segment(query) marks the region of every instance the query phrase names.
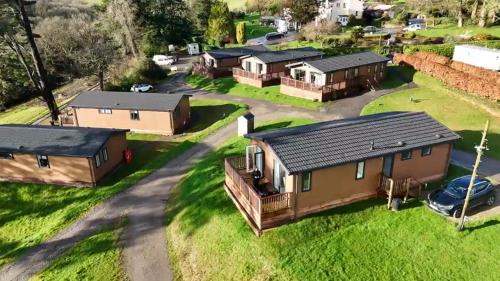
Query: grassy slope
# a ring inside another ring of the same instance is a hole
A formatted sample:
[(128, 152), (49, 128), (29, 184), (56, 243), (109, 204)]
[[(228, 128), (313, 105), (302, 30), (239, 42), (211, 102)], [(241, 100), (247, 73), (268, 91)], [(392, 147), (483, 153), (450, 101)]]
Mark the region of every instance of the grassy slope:
[(489, 27), (483, 28), (476, 26), (471, 25), (460, 28), (453, 24), (445, 24), (441, 25), (437, 25), (436, 27), (430, 27), (429, 29), (425, 30), (416, 31), (416, 34), (423, 36), (427, 36), (432, 37), (441, 36), (441, 37), (449, 35), (451, 36), (465, 34), (473, 35), (481, 33), (487, 33), (495, 36), (500, 37), (500, 26)]
[[(348, 205), (307, 217), (298, 222), (269, 231), (259, 238), (255, 236), (223, 189), (224, 171), (222, 159), (227, 155), (243, 154), (247, 141), (241, 138), (235, 138), (200, 162), (176, 189), (172, 199), (173, 204), (167, 212), (167, 235), (169, 250), (175, 266), (177, 279), (190, 280), (416, 280), (493, 280), (500, 272), (500, 247), (497, 234), (500, 230), (499, 220), (491, 220), (484, 223), (477, 223), (463, 233), (457, 233), (454, 226), (446, 219), (428, 210), (421, 202), (413, 200), (397, 213), (388, 211), (383, 200), (368, 200)], [(464, 171), (451, 167), (450, 176), (460, 175)], [(278, 127), (298, 124), (280, 121)]]
[(260, 37), (261, 37), (270, 32), (276, 31), (276, 28), (274, 28), (266, 26), (261, 26), (259, 22), (260, 15), (257, 13), (251, 13), (246, 15), (243, 19), (239, 20), (239, 19), (235, 20), (235, 23), (244, 22), (246, 23), (246, 28), (245, 32), (247, 41), (249, 39)]
[[(474, 150), (474, 145), (480, 143), (480, 135), (486, 119), (490, 118), (490, 128), (488, 137), (489, 141), (490, 151), (486, 152), (486, 155), (500, 160), (500, 118), (493, 116), (484, 110), (473, 104), (461, 98), (463, 95), (447, 88), (438, 80), (422, 73), (416, 72), (413, 78), (415, 83), (419, 84), (419, 88), (404, 90), (382, 97), (369, 104), (363, 109), (362, 114), (369, 114), (390, 111), (424, 111), (443, 123), (461, 135), (464, 139), (458, 142), (457, 148), (473, 152)], [(412, 96), (415, 101), (411, 101)]]
[[(188, 130), (186, 135), (172, 141), (160, 141), (160, 137), (156, 135), (130, 134), (128, 138), (130, 147), (134, 152), (134, 162), (130, 165), (123, 166), (100, 184), (98, 188), (65, 188), (53, 185), (0, 182), (0, 236), (0, 266), (11, 261), (23, 251), (45, 240), (65, 227), (92, 207), (122, 190), (132, 185), (145, 176), (153, 172), (175, 157), (181, 154), (211, 133), (233, 121), (246, 110), (243, 105), (226, 101), (208, 100), (192, 100), (193, 118), (198, 118), (196, 125)], [(222, 120), (223, 115), (228, 117)]]
[(121, 229), (104, 229), (104, 230), (89, 237), (76, 245), (42, 272), (33, 278), (32, 281), (53, 280), (94, 280), (111, 281), (128, 280), (121, 268), (121, 257), (118, 242)]
[(328, 104), (326, 103), (316, 102), (281, 94), (280, 91), (279, 85), (262, 88), (259, 88), (235, 82), (232, 77), (225, 77), (212, 80), (196, 75), (191, 75), (186, 78), (186, 83), (193, 87), (217, 93), (226, 94), (267, 101), (272, 103), (288, 105), (310, 109), (316, 109)]
[(245, 7), (245, 0), (224, 0), (224, 2), (228, 3), (229, 9), (232, 10), (243, 10)]

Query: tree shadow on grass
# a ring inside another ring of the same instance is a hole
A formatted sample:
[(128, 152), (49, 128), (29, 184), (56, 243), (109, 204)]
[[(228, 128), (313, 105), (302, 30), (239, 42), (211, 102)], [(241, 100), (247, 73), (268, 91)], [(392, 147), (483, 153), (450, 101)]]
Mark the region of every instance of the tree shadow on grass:
[(496, 220), (490, 220), (485, 222), (471, 227), (465, 227), (466, 233), (471, 233), (477, 230), (478, 230), (489, 227), (494, 226), (500, 224), (500, 221), (495, 219)]
[(232, 104), (223, 104), (219, 105), (193, 106), (192, 109), (191, 119), (189, 127), (185, 131), (185, 133), (193, 133), (201, 131), (209, 127), (215, 123), (227, 117), (236, 111), (240, 108), (238, 105)]

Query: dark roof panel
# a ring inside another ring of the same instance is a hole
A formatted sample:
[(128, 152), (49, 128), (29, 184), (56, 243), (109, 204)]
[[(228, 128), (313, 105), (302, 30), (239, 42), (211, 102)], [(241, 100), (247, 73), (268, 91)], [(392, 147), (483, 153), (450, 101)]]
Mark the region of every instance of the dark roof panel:
[(461, 137), (425, 113), (421, 112), (391, 112), (346, 119), (336, 120), (291, 128), (258, 133), (248, 134), (248, 138), (260, 140), (268, 144), (290, 173), (296, 173), (329, 167), (362, 160), (425, 146), (456, 141)]
[(330, 72), (338, 70), (360, 66), (370, 64), (383, 62), (387, 62), (389, 59), (385, 57), (372, 52), (362, 52), (348, 55), (336, 56), (323, 59), (319, 60), (307, 61), (305, 63), (323, 72)]
[(22, 153), (52, 155), (83, 157), (93, 157), (111, 136), (116, 133), (130, 131), (119, 129), (87, 128), (71, 127), (43, 126), (14, 125), (0, 125), (0, 152), (9, 153)]
[(279, 51), (273, 51), (256, 53), (252, 55), (256, 57), (265, 63), (270, 63), (287, 61), (301, 59), (306, 59), (308, 58), (321, 56), (324, 54), (318, 50), (311, 47), (305, 47), (303, 48), (290, 49)]
[(261, 52), (266, 52), (270, 50), (265, 47), (266, 46), (260, 45), (252, 45), (254, 46), (249, 46), (230, 48), (226, 48), (214, 50), (207, 51), (206, 53), (213, 57), (213, 58), (218, 59), (237, 57), (254, 54), (254, 53)]
[(177, 106), (184, 95), (178, 94), (168, 94), (146, 93), (124, 92), (94, 91), (83, 91), (68, 105), (72, 107), (91, 108), (129, 109), (138, 110), (163, 111), (173, 111)]

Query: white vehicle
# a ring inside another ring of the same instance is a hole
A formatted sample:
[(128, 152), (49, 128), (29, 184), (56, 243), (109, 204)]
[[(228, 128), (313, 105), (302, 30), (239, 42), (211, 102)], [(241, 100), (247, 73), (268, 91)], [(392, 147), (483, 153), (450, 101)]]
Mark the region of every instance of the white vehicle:
[(286, 34), (288, 31), (288, 22), (284, 20), (280, 19), (279, 19), (275, 22), (277, 22), (277, 32)]
[(175, 57), (174, 56), (158, 55), (154, 55), (152, 59), (157, 65), (162, 66), (166, 66), (174, 64), (177, 61)]
[(198, 43), (191, 43), (187, 45), (189, 55), (198, 55), (200, 54), (200, 50), (199, 45)]
[(425, 28), (424, 24), (412, 24), (407, 27), (403, 28), (404, 31), (416, 31), (425, 29)]
[(135, 92), (147, 92), (152, 90), (153, 88), (153, 86), (149, 84), (133, 84), (130, 90), (130, 91)]
[(372, 34), (376, 32), (377, 32), (377, 28), (373, 26), (367, 26), (363, 28), (363, 31), (366, 33)]

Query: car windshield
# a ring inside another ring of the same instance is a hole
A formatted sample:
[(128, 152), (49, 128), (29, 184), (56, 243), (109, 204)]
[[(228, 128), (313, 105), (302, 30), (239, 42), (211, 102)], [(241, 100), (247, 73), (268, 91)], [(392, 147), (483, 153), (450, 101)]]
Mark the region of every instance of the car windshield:
[(467, 193), (468, 183), (464, 181), (460, 180), (456, 180), (451, 182), (447, 185), (447, 186), (444, 191), (450, 195), (456, 198), (461, 198), (465, 197), (466, 193)]

